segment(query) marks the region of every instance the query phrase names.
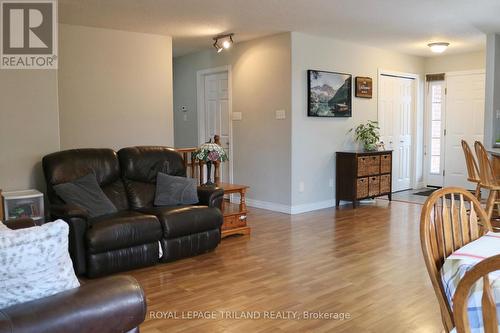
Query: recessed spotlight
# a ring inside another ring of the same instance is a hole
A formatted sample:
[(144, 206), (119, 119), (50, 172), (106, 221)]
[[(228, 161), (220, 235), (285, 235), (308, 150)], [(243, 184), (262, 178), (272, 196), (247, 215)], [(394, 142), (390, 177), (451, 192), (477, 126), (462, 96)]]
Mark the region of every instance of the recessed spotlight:
[(433, 53), (442, 53), (447, 49), (450, 44), (451, 43), (445, 42), (435, 42), (433, 43), (429, 43), (428, 45)]
[(225, 49), (230, 49), (233, 43), (233, 38), (231, 38), (235, 35), (232, 33), (231, 34), (221, 35), (214, 37), (213, 40), (215, 41), (213, 45), (217, 50), (218, 54), (219, 53)]

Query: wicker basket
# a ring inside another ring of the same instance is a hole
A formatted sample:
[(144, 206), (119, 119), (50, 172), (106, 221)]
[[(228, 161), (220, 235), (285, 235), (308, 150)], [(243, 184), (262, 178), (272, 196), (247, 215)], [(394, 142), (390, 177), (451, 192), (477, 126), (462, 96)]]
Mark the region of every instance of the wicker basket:
[(369, 157), (368, 158), (368, 174), (371, 175), (378, 175), (380, 172), (380, 156), (371, 156)]
[(390, 192), (391, 176), (390, 174), (380, 175), (380, 193), (388, 193)]
[(369, 174), (368, 165), (368, 159), (370, 158), (363, 156), (357, 158), (357, 176), (366, 176)]
[(372, 176), (370, 177), (369, 178), (369, 195), (370, 197), (379, 195), (380, 193), (380, 176)]
[(357, 186), (356, 197), (359, 198), (364, 198), (368, 196), (368, 182), (369, 184), (368, 178), (364, 177), (366, 178), (361, 178), (357, 179)]
[(391, 155), (389, 154), (387, 155), (381, 155), (381, 173), (390, 173), (392, 164)]

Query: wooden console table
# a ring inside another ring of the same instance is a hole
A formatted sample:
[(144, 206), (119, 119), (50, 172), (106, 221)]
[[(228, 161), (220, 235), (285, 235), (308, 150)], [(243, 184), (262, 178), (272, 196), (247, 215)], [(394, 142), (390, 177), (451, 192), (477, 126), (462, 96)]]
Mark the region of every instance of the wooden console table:
[(250, 228), (247, 224), (247, 211), (245, 199), (246, 191), (249, 187), (245, 185), (232, 184), (226, 183), (219, 183), (217, 186), (223, 189), (225, 194), (240, 193), (240, 201), (239, 205), (224, 201), (222, 207), (222, 211), (224, 216), (224, 220), (222, 228), (222, 238), (231, 235), (237, 234), (250, 235)]

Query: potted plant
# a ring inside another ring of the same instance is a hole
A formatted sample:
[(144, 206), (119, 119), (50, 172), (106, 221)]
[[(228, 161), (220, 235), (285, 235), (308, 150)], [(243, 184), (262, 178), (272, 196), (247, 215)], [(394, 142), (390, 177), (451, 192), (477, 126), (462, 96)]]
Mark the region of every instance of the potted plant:
[(369, 120), (364, 125), (363, 123), (354, 128), (350, 128), (349, 132), (352, 132), (354, 129), (354, 137), (355, 141), (362, 143), (364, 149), (368, 151), (372, 151), (376, 150), (380, 139), (380, 136), (378, 122)]

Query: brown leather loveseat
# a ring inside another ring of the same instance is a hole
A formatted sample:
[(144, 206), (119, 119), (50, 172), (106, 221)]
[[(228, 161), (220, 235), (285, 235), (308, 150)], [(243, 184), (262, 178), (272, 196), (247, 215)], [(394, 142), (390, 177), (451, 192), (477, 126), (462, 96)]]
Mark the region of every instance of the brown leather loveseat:
[[(156, 207), (153, 203), (155, 198), (156, 176), (160, 172), (175, 176), (186, 176), (186, 170), (182, 156), (174, 150), (166, 147), (147, 146), (124, 148), (117, 152), (110, 149), (77, 149), (58, 152), (43, 157), (43, 167), (46, 181), (51, 217), (65, 220), (70, 225), (70, 252), (77, 274), (95, 277), (169, 261), (200, 254), (215, 249), (220, 241), (223, 218), (220, 210), (223, 198), (223, 190), (211, 187), (198, 187), (199, 203), (195, 205)], [(90, 173), (95, 174), (100, 187), (117, 209), (118, 213), (91, 218), (86, 211), (77, 206), (65, 203), (55, 192), (53, 186), (83, 177)], [(160, 245), (163, 255), (159, 258)]]

